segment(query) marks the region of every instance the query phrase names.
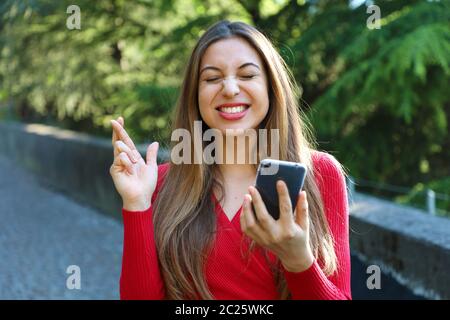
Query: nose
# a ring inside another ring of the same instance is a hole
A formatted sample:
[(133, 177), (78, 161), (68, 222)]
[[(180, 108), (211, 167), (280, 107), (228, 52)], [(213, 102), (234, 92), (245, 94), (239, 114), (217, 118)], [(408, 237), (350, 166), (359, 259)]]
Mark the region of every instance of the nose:
[(239, 86), (236, 79), (233, 77), (228, 77), (230, 78), (225, 78), (223, 81), (223, 95), (227, 97), (231, 97), (231, 98), (239, 94), (240, 90)]

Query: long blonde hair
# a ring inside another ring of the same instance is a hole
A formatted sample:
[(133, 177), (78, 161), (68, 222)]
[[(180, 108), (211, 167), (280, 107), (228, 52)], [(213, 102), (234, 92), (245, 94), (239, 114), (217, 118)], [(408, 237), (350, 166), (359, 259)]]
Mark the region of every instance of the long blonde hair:
[[(269, 130), (279, 128), (279, 159), (306, 164), (309, 173), (306, 178), (304, 187), (308, 198), (310, 222), (310, 244), (315, 256), (320, 262), (325, 274), (330, 275), (337, 269), (337, 261), (333, 246), (333, 241), (325, 215), (321, 196), (313, 175), (312, 154), (313, 149), (311, 132), (308, 128), (306, 120), (298, 105), (299, 98), (294, 79), (283, 60), (269, 40), (255, 28), (242, 22), (220, 21), (208, 29), (201, 37), (195, 47), (188, 62), (176, 108), (173, 129), (186, 128), (194, 137), (194, 121), (202, 121), (198, 106), (198, 89), (200, 60), (205, 51), (213, 42), (230, 37), (239, 37), (245, 40), (257, 51), (264, 62), (269, 81), (269, 112), (259, 127)], [(169, 169), (154, 204), (154, 218), (155, 238), (167, 299), (214, 299), (208, 287), (205, 277), (205, 262), (212, 247), (216, 229), (216, 219), (211, 193), (214, 187), (223, 190), (213, 165), (203, 164), (195, 164), (191, 160), (191, 164), (169, 165)], [(286, 282), (279, 267), (271, 265), (281, 299), (290, 298)]]

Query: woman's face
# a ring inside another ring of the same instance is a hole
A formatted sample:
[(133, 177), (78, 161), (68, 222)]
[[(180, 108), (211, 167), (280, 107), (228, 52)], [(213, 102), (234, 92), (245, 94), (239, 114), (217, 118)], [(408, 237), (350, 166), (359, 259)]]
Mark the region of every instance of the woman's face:
[(219, 129), (223, 132), (227, 129), (244, 129), (257, 128), (265, 117), (269, 109), (268, 82), (263, 63), (257, 51), (244, 39), (237, 37), (216, 41), (208, 47), (201, 60), (200, 67), (198, 97), (200, 114), (204, 122), (211, 128)]

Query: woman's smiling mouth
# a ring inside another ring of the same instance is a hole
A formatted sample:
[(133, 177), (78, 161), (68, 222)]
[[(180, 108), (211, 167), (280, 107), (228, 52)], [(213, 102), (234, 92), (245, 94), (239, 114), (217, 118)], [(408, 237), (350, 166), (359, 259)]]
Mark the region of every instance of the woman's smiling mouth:
[(248, 111), (250, 107), (250, 105), (242, 103), (227, 103), (229, 104), (224, 104), (217, 107), (216, 109), (219, 113), (220, 116), (226, 120), (238, 120), (244, 117)]

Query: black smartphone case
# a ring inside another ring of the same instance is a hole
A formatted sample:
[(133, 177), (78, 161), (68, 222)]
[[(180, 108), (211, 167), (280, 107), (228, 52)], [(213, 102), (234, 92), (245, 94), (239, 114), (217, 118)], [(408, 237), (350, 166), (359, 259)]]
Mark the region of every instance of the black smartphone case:
[[(276, 187), (276, 182), (279, 180), (283, 180), (286, 184), (288, 188), (292, 206), (292, 210), (294, 211), (297, 201), (298, 195), (303, 186), (306, 175), (306, 168), (303, 164), (299, 163), (268, 159), (263, 159), (260, 164), (258, 170), (255, 187), (259, 192), (270, 215), (276, 220), (279, 218), (279, 199)], [(265, 172), (271, 172), (267, 170), (273, 170), (273, 165), (278, 165), (278, 170), (273, 174), (262, 174)]]

